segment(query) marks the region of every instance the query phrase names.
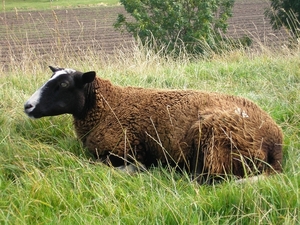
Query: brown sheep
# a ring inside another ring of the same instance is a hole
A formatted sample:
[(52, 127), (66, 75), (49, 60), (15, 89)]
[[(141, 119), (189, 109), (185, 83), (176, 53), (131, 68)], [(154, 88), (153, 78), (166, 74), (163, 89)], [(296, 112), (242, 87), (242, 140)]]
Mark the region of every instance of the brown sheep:
[(159, 163), (184, 169), (194, 175), (198, 176), (200, 182), (217, 176), (232, 175), (240, 178), (265, 172), (270, 173), (282, 171), (282, 149), (283, 135), (281, 130), (271, 117), (254, 103), (244, 98), (222, 94), (188, 90), (162, 90), (115, 86), (110, 81), (99, 78), (94, 71), (83, 73), (75, 70), (50, 67), (54, 74), (25, 104), (25, 111), (30, 117), (37, 118), (68, 113), (73, 115), (77, 135), (87, 149), (98, 159), (108, 165), (123, 167), (128, 163), (148, 167)]

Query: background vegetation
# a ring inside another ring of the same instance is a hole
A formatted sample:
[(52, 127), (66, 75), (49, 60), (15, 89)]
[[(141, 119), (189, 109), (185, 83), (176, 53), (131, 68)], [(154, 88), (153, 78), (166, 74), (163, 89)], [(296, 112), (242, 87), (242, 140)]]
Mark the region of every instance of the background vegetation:
[(270, 0), (271, 2), (271, 6), (265, 10), (265, 14), (271, 21), (271, 23), (273, 27), (273, 29), (279, 29), (283, 26), (291, 31), (295, 38), (299, 38), (300, 36), (300, 1), (298, 0)]
[[(276, 50), (265, 47), (261, 51), (253, 50), (232, 50), (217, 55), (211, 52), (210, 58), (196, 58), (192, 60), (184, 55), (175, 60), (167, 55), (162, 57), (147, 48), (135, 45), (131, 52), (117, 52), (109, 58), (101, 57), (102, 53), (92, 48), (86, 49), (79, 49), (74, 46), (74, 54), (70, 54), (71, 48), (66, 52), (54, 43), (48, 55), (41, 55), (29, 45), (25, 46), (23, 51), (24, 57), (17, 61), (11, 61), (7, 67), (0, 67), (0, 86), (0, 224), (152, 224), (293, 224), (300, 224), (299, 210), (300, 206), (300, 94), (300, 46), (290, 49), (283, 47)], [(180, 174), (160, 168), (155, 168), (132, 176), (102, 165), (91, 163), (90, 157), (75, 136), (71, 116), (67, 115), (31, 120), (23, 113), (23, 104), (37, 88), (52, 75), (47, 65), (55, 65), (74, 68), (82, 71), (95, 70), (99, 76), (110, 79), (114, 84), (156, 88), (187, 89), (214, 91), (242, 96), (253, 100), (271, 115), (283, 129), (285, 135), (284, 146), (284, 173), (270, 177), (257, 183), (238, 184), (232, 181), (213, 186), (200, 186), (190, 181), (186, 174)], [(12, 36), (11, 42), (18, 42), (17, 36)]]
[(228, 18), (232, 15), (231, 12), (235, 0), (200, 1), (188, 0), (183, 1), (163, 0), (120, 0), (121, 3), (134, 19), (130, 18), (123, 14), (119, 14), (115, 27), (120, 29), (124, 29), (136, 37), (140, 39), (143, 45), (147, 45), (154, 49), (158, 52), (163, 50), (168, 54), (173, 53), (177, 54), (180, 52), (185, 51), (190, 54), (204, 54), (204, 43), (209, 45), (211, 49), (217, 50), (220, 46), (221, 38), (221, 33), (226, 32)]

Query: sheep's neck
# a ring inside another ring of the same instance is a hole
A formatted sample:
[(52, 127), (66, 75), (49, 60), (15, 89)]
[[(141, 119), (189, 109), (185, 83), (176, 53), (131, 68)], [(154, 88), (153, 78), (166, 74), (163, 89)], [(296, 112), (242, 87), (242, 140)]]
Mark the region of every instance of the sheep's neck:
[(103, 80), (97, 77), (92, 83), (87, 86), (85, 91), (86, 103), (84, 109), (79, 117), (74, 116), (74, 123), (77, 134), (80, 139), (84, 142), (87, 135), (97, 127), (107, 114), (107, 112), (111, 110), (110, 106), (108, 102), (112, 103), (111, 98), (118, 99), (116, 96), (117, 95), (116, 88), (107, 80)]

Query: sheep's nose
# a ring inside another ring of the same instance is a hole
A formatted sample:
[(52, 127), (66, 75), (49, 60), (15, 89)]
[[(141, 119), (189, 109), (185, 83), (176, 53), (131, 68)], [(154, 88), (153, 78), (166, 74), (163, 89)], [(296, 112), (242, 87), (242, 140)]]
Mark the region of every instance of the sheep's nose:
[(26, 102), (24, 106), (24, 109), (28, 109), (32, 107), (32, 105)]
[(33, 107), (33, 105), (28, 102), (26, 104), (25, 102), (24, 109), (25, 113), (26, 112), (30, 111)]

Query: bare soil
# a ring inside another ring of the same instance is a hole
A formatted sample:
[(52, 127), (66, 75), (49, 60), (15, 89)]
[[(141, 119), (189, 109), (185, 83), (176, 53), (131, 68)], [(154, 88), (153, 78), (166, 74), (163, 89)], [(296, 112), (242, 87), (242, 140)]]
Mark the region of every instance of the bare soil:
[[(82, 51), (82, 49), (95, 49), (104, 54), (110, 54), (119, 48), (129, 48), (134, 41), (133, 37), (129, 34), (119, 32), (114, 29), (113, 25), (119, 13), (126, 13), (122, 6), (115, 6), (113, 7), (96, 7), (59, 10), (12, 12), (0, 13), (0, 65), (5, 66), (12, 60), (17, 60), (25, 54), (26, 50), (31, 49), (37, 55), (41, 55), (60, 50), (65, 51), (69, 48), (76, 52), (76, 49)], [(233, 11), (233, 16), (229, 21), (229, 27), (227, 35), (233, 37), (241, 37), (247, 35), (254, 41), (254, 46), (259, 44), (268, 45), (279, 46), (283, 45), (287, 35), (283, 31), (277, 32), (273, 31), (269, 22), (263, 15), (264, 9), (268, 6), (268, 2), (252, 0), (253, 1), (236, 1)]]
[(280, 47), (287, 43), (289, 36), (288, 32), (285, 30), (273, 31), (269, 19), (265, 18), (264, 13), (265, 9), (269, 6), (268, 2), (264, 0), (244, 0), (242, 1), (237, 1), (234, 6), (233, 11), (233, 16), (229, 20), (229, 25), (227, 33), (229, 37), (240, 37), (247, 36), (251, 38), (253, 42), (253, 47), (257, 47), (257, 45), (264, 46)]

